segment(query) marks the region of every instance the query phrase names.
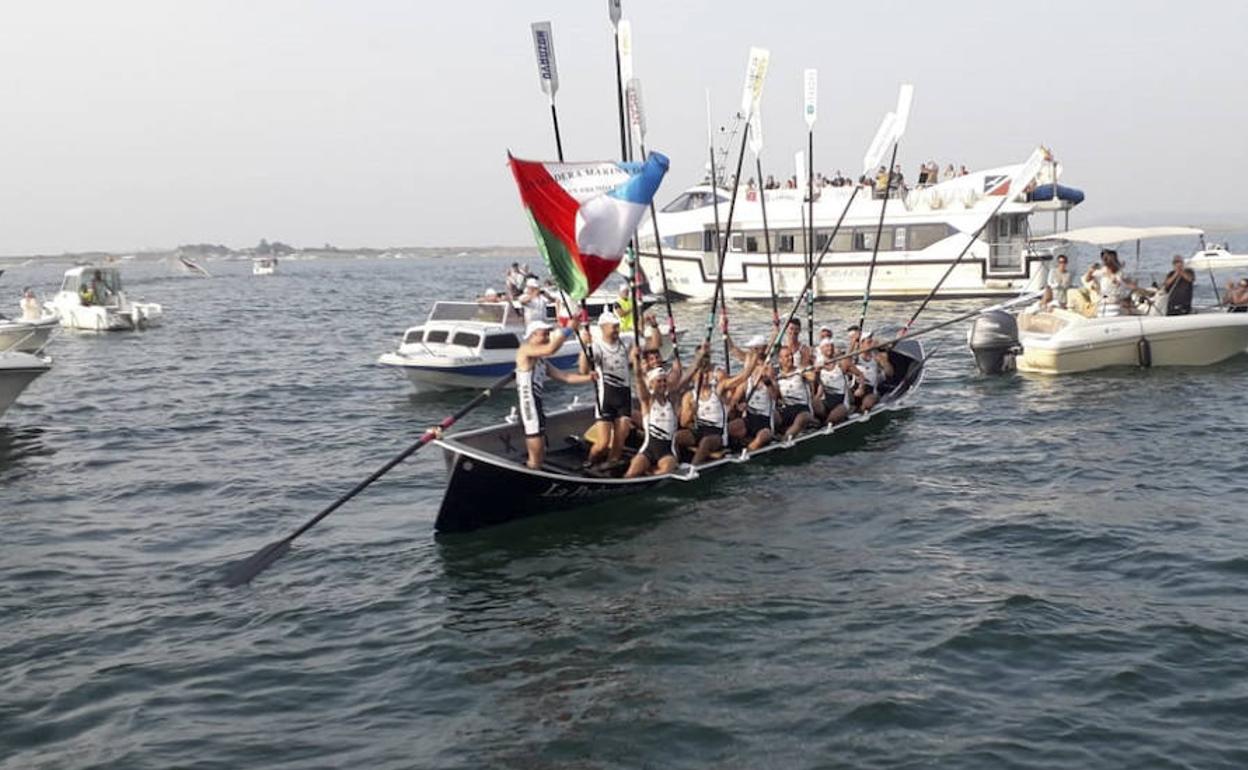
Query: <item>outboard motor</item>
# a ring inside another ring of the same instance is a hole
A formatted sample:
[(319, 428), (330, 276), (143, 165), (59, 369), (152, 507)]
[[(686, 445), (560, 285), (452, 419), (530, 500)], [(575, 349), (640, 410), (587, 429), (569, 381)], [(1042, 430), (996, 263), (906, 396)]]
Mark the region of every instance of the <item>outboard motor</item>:
[(1003, 310), (994, 310), (978, 316), (972, 325), (968, 335), (968, 342), (976, 361), (977, 367), (982, 374), (999, 374), (1015, 370), (1015, 357), (1022, 351), (1019, 343), (1017, 321), (1013, 315)]

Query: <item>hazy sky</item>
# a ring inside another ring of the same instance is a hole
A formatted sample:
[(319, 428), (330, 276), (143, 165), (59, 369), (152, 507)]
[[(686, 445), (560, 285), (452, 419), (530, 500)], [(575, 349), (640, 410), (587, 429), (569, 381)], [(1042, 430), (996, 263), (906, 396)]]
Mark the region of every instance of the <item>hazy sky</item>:
[[(561, 82), (558, 99), (565, 151), (572, 160), (612, 158), (618, 151), (611, 31), (604, 0), (435, 2), (222, 0), (72, 2), (5, 0), (0, 12), (0, 255), (94, 249), (130, 250), (206, 241), (243, 247), (265, 237), (302, 245), (449, 245), (526, 244), (531, 240), (504, 160), (507, 148), (524, 157), (554, 156), (547, 102), (539, 89), (528, 23), (552, 20)], [(916, 84), (914, 111), (900, 157), (907, 175), (928, 158), (982, 167), (1021, 161), (1037, 142), (1051, 146), (1068, 171), (1063, 180), (1089, 194), (1071, 223), (1156, 216), (1179, 222), (1248, 225), (1241, 187), (1248, 174), (1248, 50), (1240, 39), (1248, 28), (1248, 2), (1216, 2), (803, 2), (715, 0), (622, 0), (633, 26), (636, 75), (643, 80), (651, 148), (669, 153), (673, 167), (659, 195), (665, 201), (699, 177), (705, 160), (705, 89), (710, 88), (718, 121), (726, 122), (738, 103), (749, 45), (771, 48), (772, 64), (764, 98), (765, 160), (773, 172), (791, 174), (793, 153), (805, 145), (800, 93), (803, 68), (820, 70), (820, 119), (816, 126), (816, 167), (826, 171), (856, 168), (877, 124), (904, 79)]]

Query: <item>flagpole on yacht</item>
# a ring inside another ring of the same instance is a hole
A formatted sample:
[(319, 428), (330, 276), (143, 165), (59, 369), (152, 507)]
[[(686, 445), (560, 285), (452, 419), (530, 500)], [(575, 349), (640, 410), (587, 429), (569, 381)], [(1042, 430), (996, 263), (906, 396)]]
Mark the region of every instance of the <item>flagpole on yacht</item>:
[(863, 302), (858, 327), (864, 326), (869, 305), (870, 295), (888, 201), (891, 196), (891, 185), (893, 180), (899, 143), (904, 134), (913, 97), (913, 85), (903, 84), (900, 90), (894, 127), (890, 138), (892, 146), (891, 156), (887, 171), (886, 184), (872, 250), (872, 256), (863, 295)]

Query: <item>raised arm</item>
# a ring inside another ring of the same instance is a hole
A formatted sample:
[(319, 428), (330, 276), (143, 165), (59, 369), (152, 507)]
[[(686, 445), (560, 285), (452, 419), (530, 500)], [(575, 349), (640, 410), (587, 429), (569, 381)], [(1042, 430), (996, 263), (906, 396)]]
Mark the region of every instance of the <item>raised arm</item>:
[(545, 361), (547, 375), (552, 379), (567, 384), (581, 384), (593, 381), (598, 373), (577, 373), (567, 372), (556, 367), (548, 361)]

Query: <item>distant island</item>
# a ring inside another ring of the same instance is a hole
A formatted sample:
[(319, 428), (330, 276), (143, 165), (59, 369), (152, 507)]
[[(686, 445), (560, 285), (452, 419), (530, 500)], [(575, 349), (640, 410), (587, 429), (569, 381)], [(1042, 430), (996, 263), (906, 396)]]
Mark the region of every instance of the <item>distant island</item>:
[(74, 264), (104, 262), (120, 260), (157, 261), (181, 256), (196, 260), (248, 259), (268, 256), (314, 258), (353, 257), (367, 256), (404, 258), (429, 257), (510, 257), (517, 259), (535, 259), (539, 256), (533, 246), (413, 246), (359, 247), (343, 248), (328, 244), (317, 247), (296, 247), (280, 241), (261, 240), (254, 246), (235, 249), (222, 244), (202, 243), (182, 244), (171, 249), (135, 251), (94, 251), (4, 256), (0, 258), (0, 264), (18, 264), (33, 260)]

